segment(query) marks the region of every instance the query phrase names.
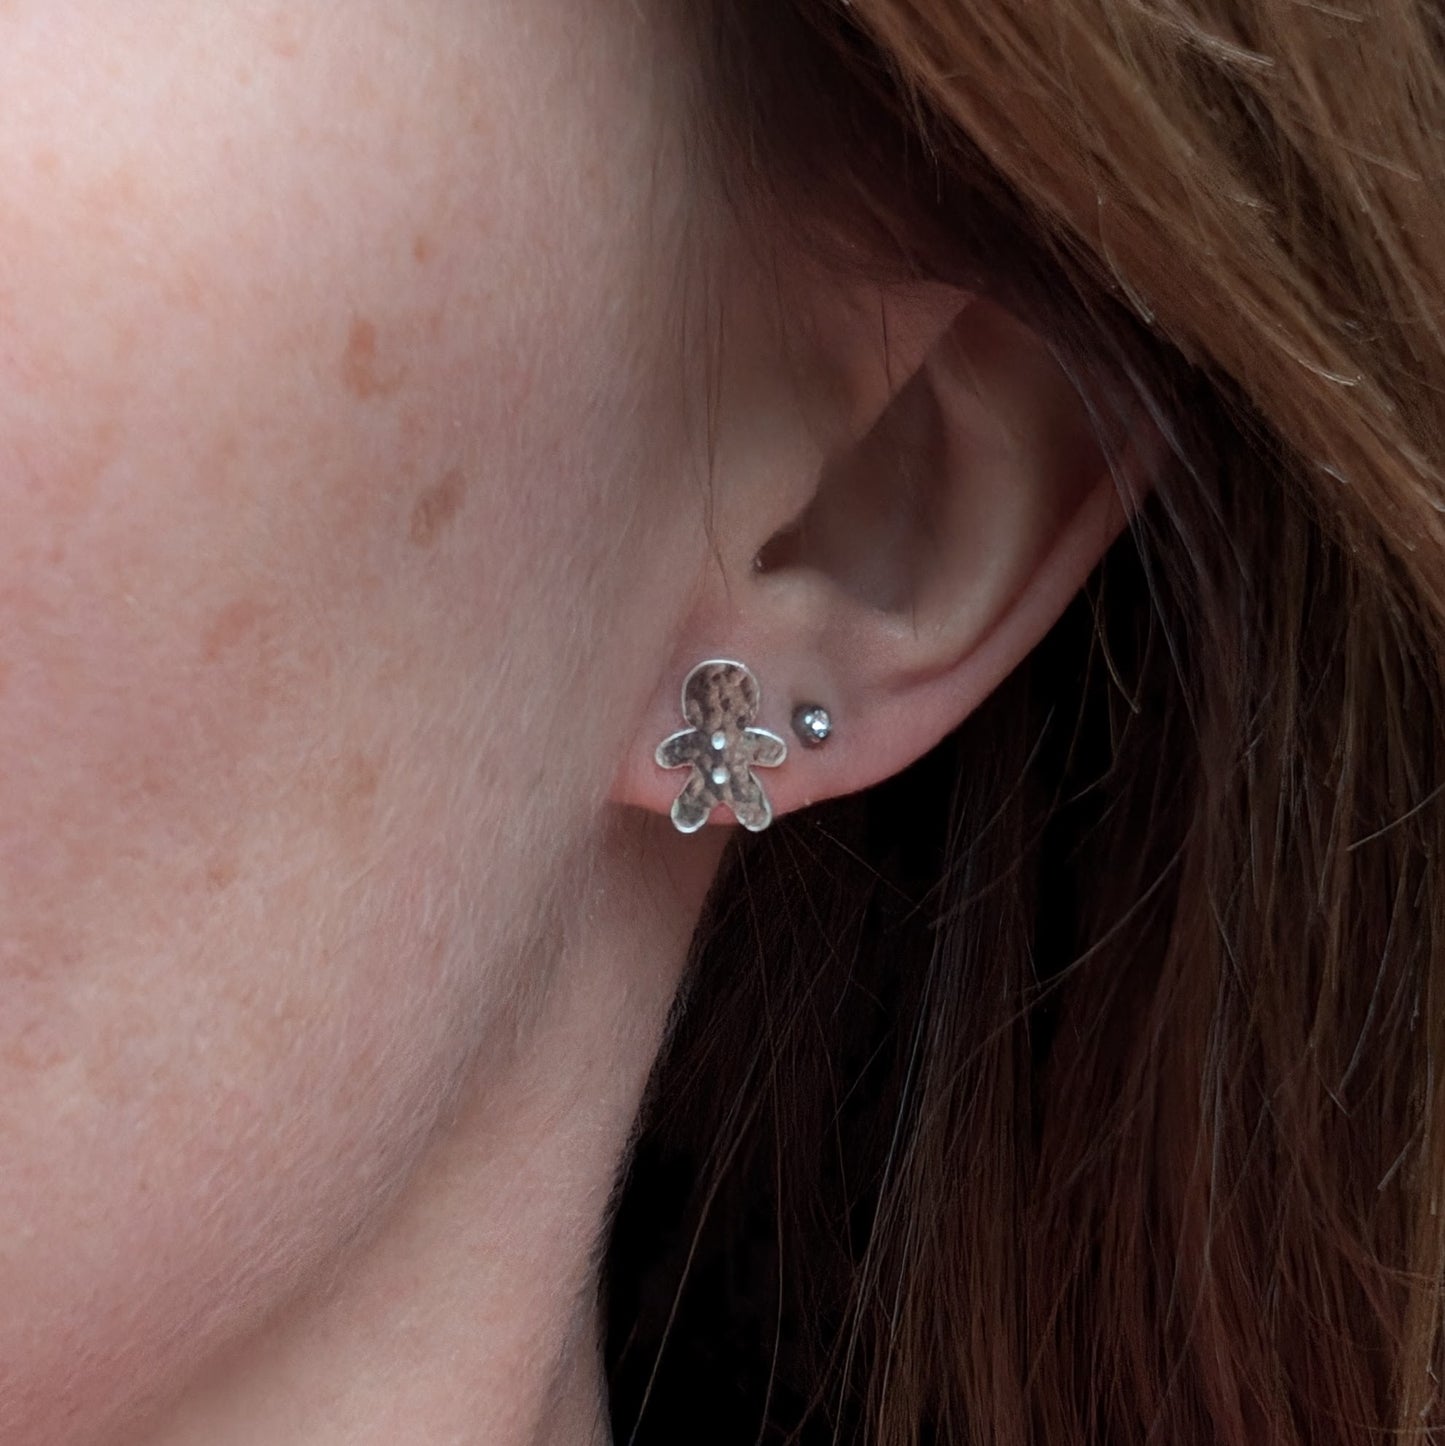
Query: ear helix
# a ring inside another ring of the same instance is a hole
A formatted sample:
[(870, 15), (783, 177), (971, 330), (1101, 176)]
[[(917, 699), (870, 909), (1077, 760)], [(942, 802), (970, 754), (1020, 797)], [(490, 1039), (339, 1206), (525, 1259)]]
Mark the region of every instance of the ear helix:
[[(689, 768), (689, 775), (671, 809), (672, 822), (681, 833), (692, 833), (703, 827), (716, 807), (725, 805), (745, 828), (757, 832), (769, 827), (774, 813), (755, 769), (780, 767), (788, 756), (788, 745), (782, 737), (754, 725), (763, 698), (758, 680), (746, 666), (733, 660), (711, 659), (694, 666), (683, 683), (681, 708), (689, 727), (664, 739), (656, 748), (655, 761), (663, 768)], [(830, 735), (832, 726), (826, 710), (815, 704), (802, 704), (793, 712), (793, 729), (808, 748), (820, 746)]]

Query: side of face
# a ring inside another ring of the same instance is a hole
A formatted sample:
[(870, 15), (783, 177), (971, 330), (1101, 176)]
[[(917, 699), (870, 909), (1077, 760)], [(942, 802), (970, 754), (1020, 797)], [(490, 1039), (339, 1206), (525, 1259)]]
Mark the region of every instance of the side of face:
[(464, 1081), (476, 1092), (554, 969), (578, 870), (623, 808), (667, 817), (680, 783), (654, 752), (678, 728), (679, 682), (699, 659), (738, 658), (757, 674), (762, 698), (732, 698), (739, 723), (781, 733), (794, 703), (825, 702), (841, 723), (827, 751), (795, 749), (767, 783), (770, 816), (871, 785), (917, 759), (994, 687), (1052, 624), (1125, 520), (1071, 381), (1029, 329), (956, 290), (819, 275), (793, 225), (728, 228), (701, 172), (701, 67), (670, 0), (296, 0), (0, 1), (0, 817), (0, 1299), (26, 1304), (0, 1313), (0, 1440), (89, 1439), (281, 1303), (375, 1222)]
[(15, 0), (0, 10), (0, 715), (0, 1292), (24, 1308), (0, 1310), (0, 1438), (52, 1440), (62, 1405), (79, 1440), (259, 1314), (366, 1222), (404, 1173), (445, 1094), (486, 1051), (476, 999), (524, 993), (546, 967), (547, 878), (585, 838), (664, 648), (668, 550), (698, 532), (696, 511), (655, 504), (696, 484), (666, 276), (682, 253), (688, 190), (666, 27), (627, 0), (353, 0), (349, 5)]

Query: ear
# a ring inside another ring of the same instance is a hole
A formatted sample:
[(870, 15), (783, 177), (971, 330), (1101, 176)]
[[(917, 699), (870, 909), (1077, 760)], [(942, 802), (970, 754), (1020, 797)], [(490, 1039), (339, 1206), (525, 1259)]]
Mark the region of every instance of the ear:
[[(614, 787), (613, 798), (665, 814), (688, 778), (653, 758), (659, 740), (685, 726), (678, 703), (683, 678), (707, 658), (737, 658), (756, 674), (763, 691), (757, 725), (784, 736), (790, 747), (786, 764), (759, 775), (776, 815), (867, 787), (915, 762), (979, 705), (1050, 630), (1147, 492), (1163, 454), (1162, 438), (1137, 404), (1125, 415), (1116, 397), (1087, 394), (1089, 379), (1071, 378), (1038, 333), (989, 300), (935, 286), (885, 298), (868, 325), (855, 306), (844, 323), (810, 333), (834, 374), (828, 385), (801, 389), (830, 410), (801, 406), (795, 434), (774, 417), (753, 420), (762, 442), (729, 455), (714, 481), (718, 500), (696, 582), (646, 720)], [(826, 745), (806, 749), (789, 722), (800, 705), (821, 705), (833, 723)], [(711, 816), (715, 824), (735, 821), (724, 805)], [(746, 414), (731, 421), (746, 432)]]

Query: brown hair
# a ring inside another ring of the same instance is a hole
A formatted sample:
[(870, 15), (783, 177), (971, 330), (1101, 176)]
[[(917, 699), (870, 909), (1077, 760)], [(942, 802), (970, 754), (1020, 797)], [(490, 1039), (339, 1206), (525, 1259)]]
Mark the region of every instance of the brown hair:
[(739, 195), (804, 197), (813, 216), (866, 229), (930, 275), (988, 285), (1085, 373), (1149, 405), (1175, 454), (1137, 521), (1045, 644), (955, 736), (901, 779), (748, 840), (722, 883), (613, 1239), (610, 1350), (620, 1442), (1320, 1442), (1439, 1439), (1445, 1170), (1441, 1034), (1445, 1027), (1445, 487), (1445, 245), (1445, 35), (1427, 0), (989, 0), (738, 1), (712, 17), (716, 79), (738, 106), (729, 151)]

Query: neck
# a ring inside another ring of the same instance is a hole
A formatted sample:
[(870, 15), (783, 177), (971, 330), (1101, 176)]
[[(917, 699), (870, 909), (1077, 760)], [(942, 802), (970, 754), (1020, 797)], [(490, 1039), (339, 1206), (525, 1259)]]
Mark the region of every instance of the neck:
[(548, 992), (502, 1069), (487, 1061), (380, 1225), (331, 1272), (324, 1286), (297, 1300), (194, 1386), (147, 1446), (381, 1446), (468, 1443), (491, 1446), (596, 1446), (609, 1440), (600, 1356), (598, 1271), (610, 1200), (683, 970), (690, 938), (721, 852), (721, 830), (662, 851), (659, 821), (635, 816), (613, 833), (580, 897)]

